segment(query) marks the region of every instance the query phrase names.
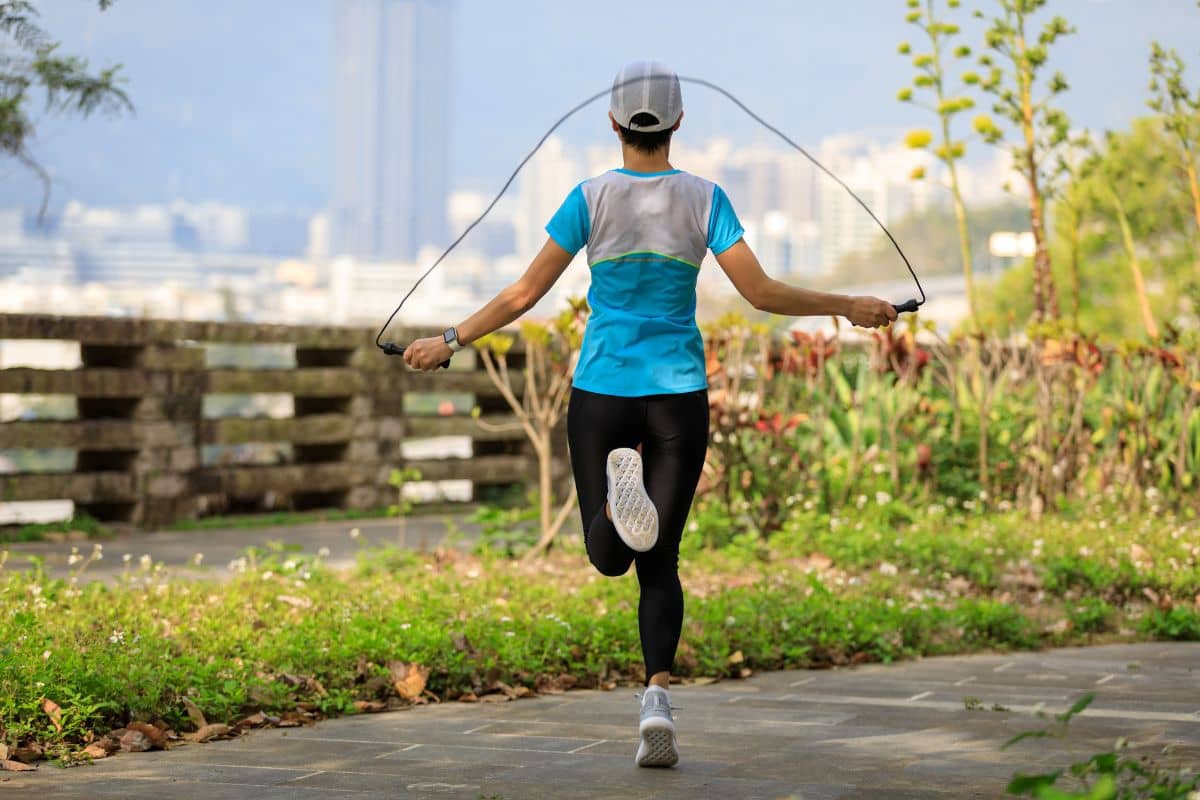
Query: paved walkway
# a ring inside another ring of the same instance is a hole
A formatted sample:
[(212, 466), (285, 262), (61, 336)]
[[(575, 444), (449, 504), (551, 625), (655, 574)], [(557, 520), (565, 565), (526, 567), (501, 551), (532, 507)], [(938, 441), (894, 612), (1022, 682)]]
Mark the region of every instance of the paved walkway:
[[(183, 577), (229, 577), (227, 566), (250, 546), (266, 547), (267, 543), (274, 541), (297, 546), (300, 552), (315, 555), (323, 548), (330, 550), (325, 562), (334, 567), (353, 566), (359, 548), (387, 544), (416, 549), (434, 548), (447, 539), (447, 520), (451, 520), (464, 533), (460, 545), (475, 540), (478, 527), (464, 516), (446, 515), (307, 523), (274, 527), (133, 533), (95, 541), (103, 547), (103, 558), (89, 565), (83, 576), (92, 580), (113, 578), (126, 569), (122, 555), (130, 554), (133, 568), (144, 554)], [(74, 547), (85, 557), (93, 551), (93, 541), (76, 542), (30, 542), (0, 543), (0, 550), (10, 551), (9, 569), (28, 569), (30, 556), (41, 556), (51, 576), (62, 577), (70, 572), (68, 560)], [(192, 561), (198, 552), (202, 557), (200, 567), (196, 569)]]
[[(74, 799), (135, 797), (279, 800), (333, 798), (462, 798), (470, 800), (613, 799), (847, 800), (873, 798), (999, 798), (1014, 771), (1045, 771), (1111, 747), (1119, 736), (1128, 736), (1145, 753), (1176, 743), (1181, 762), (1200, 766), (1200, 644), (1145, 644), (1057, 650), (1040, 653), (935, 658), (889, 666), (873, 665), (830, 671), (795, 671), (761, 674), (748, 680), (678, 687), (673, 692), (683, 760), (676, 769), (650, 770), (633, 767), (637, 711), (632, 689), (581, 691), (502, 704), (450, 704), (326, 721), (308, 729), (260, 730), (239, 739), (155, 753), (120, 755), (82, 768), (0, 776), (0, 796)], [(1092, 707), (1072, 723), (1070, 741), (1031, 740), (1003, 752), (998, 748), (1009, 736), (1042, 724), (1031, 715), (1037, 703), (1057, 713), (1087, 690), (1097, 693)], [(966, 711), (966, 696), (977, 696), (987, 710)]]

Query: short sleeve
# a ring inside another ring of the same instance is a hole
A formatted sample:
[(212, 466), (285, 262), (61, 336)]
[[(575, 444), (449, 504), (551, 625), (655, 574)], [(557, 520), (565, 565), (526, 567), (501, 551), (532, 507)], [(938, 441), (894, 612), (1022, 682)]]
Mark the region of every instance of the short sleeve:
[(582, 188), (582, 184), (578, 184), (570, 193), (546, 226), (546, 230), (550, 237), (567, 252), (574, 254), (585, 246), (590, 236), (590, 216)]
[(720, 186), (714, 184), (714, 191), (707, 235), (707, 245), (714, 255), (718, 255), (739, 241), (744, 236), (744, 229), (734, 211), (729, 199)]

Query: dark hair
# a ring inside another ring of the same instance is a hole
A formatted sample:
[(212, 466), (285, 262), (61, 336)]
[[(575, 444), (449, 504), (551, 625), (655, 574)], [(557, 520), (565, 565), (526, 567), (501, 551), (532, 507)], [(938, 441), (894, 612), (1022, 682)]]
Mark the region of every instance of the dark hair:
[[(670, 128), (664, 130), (651, 132), (639, 131), (618, 125), (622, 141), (641, 153), (652, 154), (664, 147), (670, 142), (673, 132)], [(630, 121), (632, 124), (645, 125), (653, 125), (659, 122), (658, 118), (650, 113), (640, 112), (632, 117)]]

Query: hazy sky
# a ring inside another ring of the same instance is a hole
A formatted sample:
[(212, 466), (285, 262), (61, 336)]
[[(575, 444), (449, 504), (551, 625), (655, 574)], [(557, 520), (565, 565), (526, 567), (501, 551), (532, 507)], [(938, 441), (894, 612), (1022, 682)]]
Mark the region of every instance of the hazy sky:
[[(806, 144), (839, 132), (859, 131), (885, 137), (928, 122), (924, 114), (893, 99), (912, 71), (895, 45), (918, 32), (903, 22), (904, 0), (753, 0), (732, 5), (726, 0), (601, 0), (456, 0), (451, 51), (453, 88), (450, 167), (454, 185), (494, 190), (549, 124), (584, 96), (604, 89), (622, 63), (639, 58), (663, 59), (682, 74), (704, 77), (739, 95), (750, 107)], [(214, 200), (265, 209), (318, 210), (326, 204), (331, 172), (333, 0), (120, 0), (104, 14), (89, 0), (49, 0), (39, 3), (47, 27), (69, 53), (84, 55), (96, 65), (123, 62), (137, 114), (116, 120), (45, 119), (33, 151), (57, 175), (53, 206), (75, 199), (92, 204)], [(1123, 126), (1145, 109), (1149, 43), (1155, 39), (1178, 49), (1190, 65), (1193, 85), (1200, 81), (1200, 13), (1194, 0), (1051, 0), (1050, 6), (1079, 28), (1052, 52), (1053, 65), (1065, 72), (1072, 86), (1063, 103), (1076, 123), (1094, 128)], [(700, 87), (684, 87), (686, 120), (680, 135), (697, 142), (721, 134), (742, 142), (768, 141), (737, 109)], [(0, 168), (0, 205), (35, 205), (36, 185), (8, 162)], [(566, 139), (579, 144), (609, 139), (602, 100), (565, 127)], [(964, 7), (991, 9), (992, 0), (964, 0)]]

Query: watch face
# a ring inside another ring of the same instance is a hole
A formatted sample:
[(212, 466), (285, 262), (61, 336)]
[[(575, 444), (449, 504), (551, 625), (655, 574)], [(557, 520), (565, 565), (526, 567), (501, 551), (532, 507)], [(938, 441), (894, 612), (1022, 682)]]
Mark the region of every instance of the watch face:
[(456, 333), (454, 328), (450, 328), (445, 331), (443, 335), (445, 344), (450, 344), (456, 340)]

